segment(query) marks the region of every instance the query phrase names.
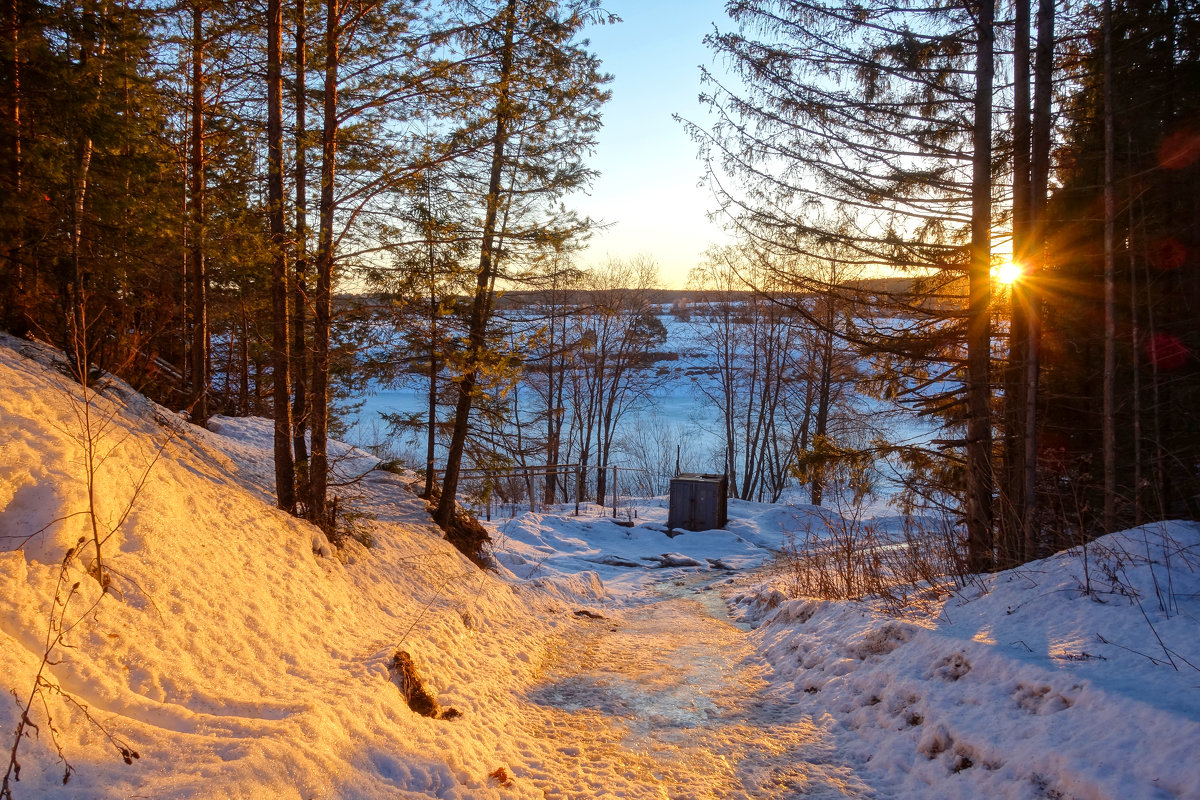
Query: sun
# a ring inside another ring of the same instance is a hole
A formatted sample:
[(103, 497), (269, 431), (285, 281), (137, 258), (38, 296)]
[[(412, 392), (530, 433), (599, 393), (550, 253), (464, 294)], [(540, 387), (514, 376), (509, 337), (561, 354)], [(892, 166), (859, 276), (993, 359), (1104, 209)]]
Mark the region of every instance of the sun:
[(1022, 268), (1020, 264), (1012, 261), (1005, 261), (993, 269), (993, 274), (996, 280), (1005, 285), (1010, 285), (1016, 281), (1022, 276), (1023, 272)]

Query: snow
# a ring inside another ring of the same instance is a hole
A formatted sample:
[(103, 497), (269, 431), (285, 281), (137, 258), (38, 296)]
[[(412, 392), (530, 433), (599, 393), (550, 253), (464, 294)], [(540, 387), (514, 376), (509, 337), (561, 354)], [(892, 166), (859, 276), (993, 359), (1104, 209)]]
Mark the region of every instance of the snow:
[[(557, 627), (580, 625), (559, 600), (538, 589), (488, 578), (442, 541), (419, 500), (394, 475), (373, 472), (349, 490), (375, 544), (369, 550), (351, 541), (341, 560), (314, 555), (314, 528), (271, 507), (268, 421), (216, 419), (210, 432), (187, 426), (160, 408), (149, 418), (124, 399), (129, 391), (119, 386), (96, 397), (95, 411), (111, 420), (101, 449), (115, 448), (100, 472), (100, 518), (114, 521), (123, 513), (149, 457), (163, 446), (125, 523), (105, 546), (114, 589), (103, 598), (83, 559), (74, 561), (68, 579), (81, 585), (67, 609), (68, 622), (77, 622), (53, 657), (48, 679), (88, 707), (91, 715), (139, 752), (140, 758), (127, 767), (99, 731), (55, 693), (45, 697), (64, 752), (75, 771), (66, 785), (39, 703), (33, 710), (41, 733), (22, 742), (16, 797), (427, 797), (499, 797), (487, 774), (519, 757), (508, 735), (521, 690), (532, 681), (545, 643)], [(34, 683), (64, 552), (86, 531), (86, 494), (80, 479), (81, 451), (75, 428), (80, 388), (10, 349), (15, 346), (45, 362), (50, 356), (36, 345), (5, 340), (0, 349), (0, 530), (7, 548), (0, 556), (0, 663), (5, 685), (24, 699)], [(429, 720), (412, 714), (389, 679), (387, 665), (396, 649), (409, 650), (438, 701), (465, 713), (460, 721)], [(19, 718), (16, 704), (4, 704), (0, 728), (10, 737)], [(564, 582), (563, 594), (586, 599), (596, 587), (579, 580)], [(20, 550), (11, 548), (48, 524)]]
[(1200, 581), (1192, 568), (1200, 557), (1200, 532), (1194, 524), (1168, 523), (1105, 537), (1081, 549), (985, 578), (959, 595), (943, 600), (910, 619), (894, 619), (861, 604), (790, 600), (765, 613), (760, 633), (762, 650), (793, 697), (819, 698), (844, 725), (862, 737), (857, 751), (873, 768), (894, 776), (888, 797), (1074, 797), (1081, 798), (1200, 797), (1200, 770), (1193, 753), (1200, 729), (1200, 651), (1196, 615)]
[[(0, 710), (6, 752), (42, 662), (50, 619), (63, 615), (63, 639), (44, 664), (47, 687), (29, 713), (38, 729), (19, 743), (15, 798), (615, 798), (865, 797), (888, 798), (1199, 798), (1200, 767), (1193, 755), (1200, 730), (1200, 528), (1173, 521), (1123, 532), (1012, 571), (979, 577), (955, 593), (923, 596), (897, 614), (874, 603), (787, 598), (774, 558), (790, 535), (823, 530), (832, 512), (804, 506), (730, 502), (728, 531), (667, 532), (665, 498), (624, 503), (616, 521), (598, 506), (551, 508), (489, 523), (498, 568), (482, 573), (445, 542), (410, 487), (415, 477), (374, 470), (375, 458), (347, 446), (335, 445), (341, 496), (354, 535), (338, 550), (318, 530), (273, 508), (270, 422), (218, 417), (203, 431), (112, 380), (90, 401), (54, 367), (59, 357), (40, 345), (0, 336), (0, 679), (17, 700)], [(407, 650), (438, 703), (463, 712), (457, 720), (428, 719), (410, 711), (387, 670), (394, 652)], [(92, 564), (83, 411), (92, 421), (97, 505), (109, 593), (88, 572)], [(84, 541), (59, 583), (65, 553)], [(73, 770), (66, 785), (56, 743)], [(140, 756), (125, 765), (120, 746)]]

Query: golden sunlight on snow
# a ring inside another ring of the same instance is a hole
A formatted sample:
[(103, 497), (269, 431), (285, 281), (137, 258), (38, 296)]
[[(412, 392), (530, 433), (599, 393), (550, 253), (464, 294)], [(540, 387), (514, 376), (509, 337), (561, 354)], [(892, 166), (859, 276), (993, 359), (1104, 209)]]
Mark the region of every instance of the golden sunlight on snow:
[(972, 641), (984, 644), (992, 645), (996, 644), (996, 640), (990, 628), (986, 627), (982, 628), (972, 636)]

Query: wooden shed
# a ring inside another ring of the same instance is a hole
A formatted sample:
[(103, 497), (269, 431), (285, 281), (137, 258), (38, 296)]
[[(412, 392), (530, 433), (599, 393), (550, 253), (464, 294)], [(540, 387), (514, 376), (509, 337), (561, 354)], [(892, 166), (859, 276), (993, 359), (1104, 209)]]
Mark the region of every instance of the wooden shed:
[(670, 493), (668, 527), (696, 531), (724, 528), (727, 523), (727, 502), (728, 484), (727, 477), (722, 474), (685, 473), (673, 478), (670, 483)]

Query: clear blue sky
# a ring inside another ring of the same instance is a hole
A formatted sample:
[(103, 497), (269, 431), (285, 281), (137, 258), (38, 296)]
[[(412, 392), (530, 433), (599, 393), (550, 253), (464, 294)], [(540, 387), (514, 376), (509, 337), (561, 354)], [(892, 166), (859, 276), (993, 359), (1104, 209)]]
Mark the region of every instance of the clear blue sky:
[(605, 71), (613, 75), (612, 98), (603, 111), (604, 127), (598, 135), (598, 146), (590, 163), (602, 173), (588, 196), (576, 195), (569, 202), (574, 208), (613, 225), (595, 234), (580, 262), (595, 266), (610, 257), (625, 258), (641, 254), (652, 256), (659, 263), (661, 279), (666, 286), (681, 286), (707, 245), (724, 240), (719, 228), (705, 217), (715, 205), (706, 189), (697, 187), (703, 167), (696, 157), (697, 148), (672, 113), (697, 122), (706, 118), (697, 99), (700, 92), (699, 64), (711, 64), (712, 56), (701, 41), (716, 20), (723, 30), (731, 26), (724, 14), (724, 0), (610, 0), (603, 6), (624, 20), (616, 25), (590, 28), (587, 33), (593, 51), (603, 60)]

